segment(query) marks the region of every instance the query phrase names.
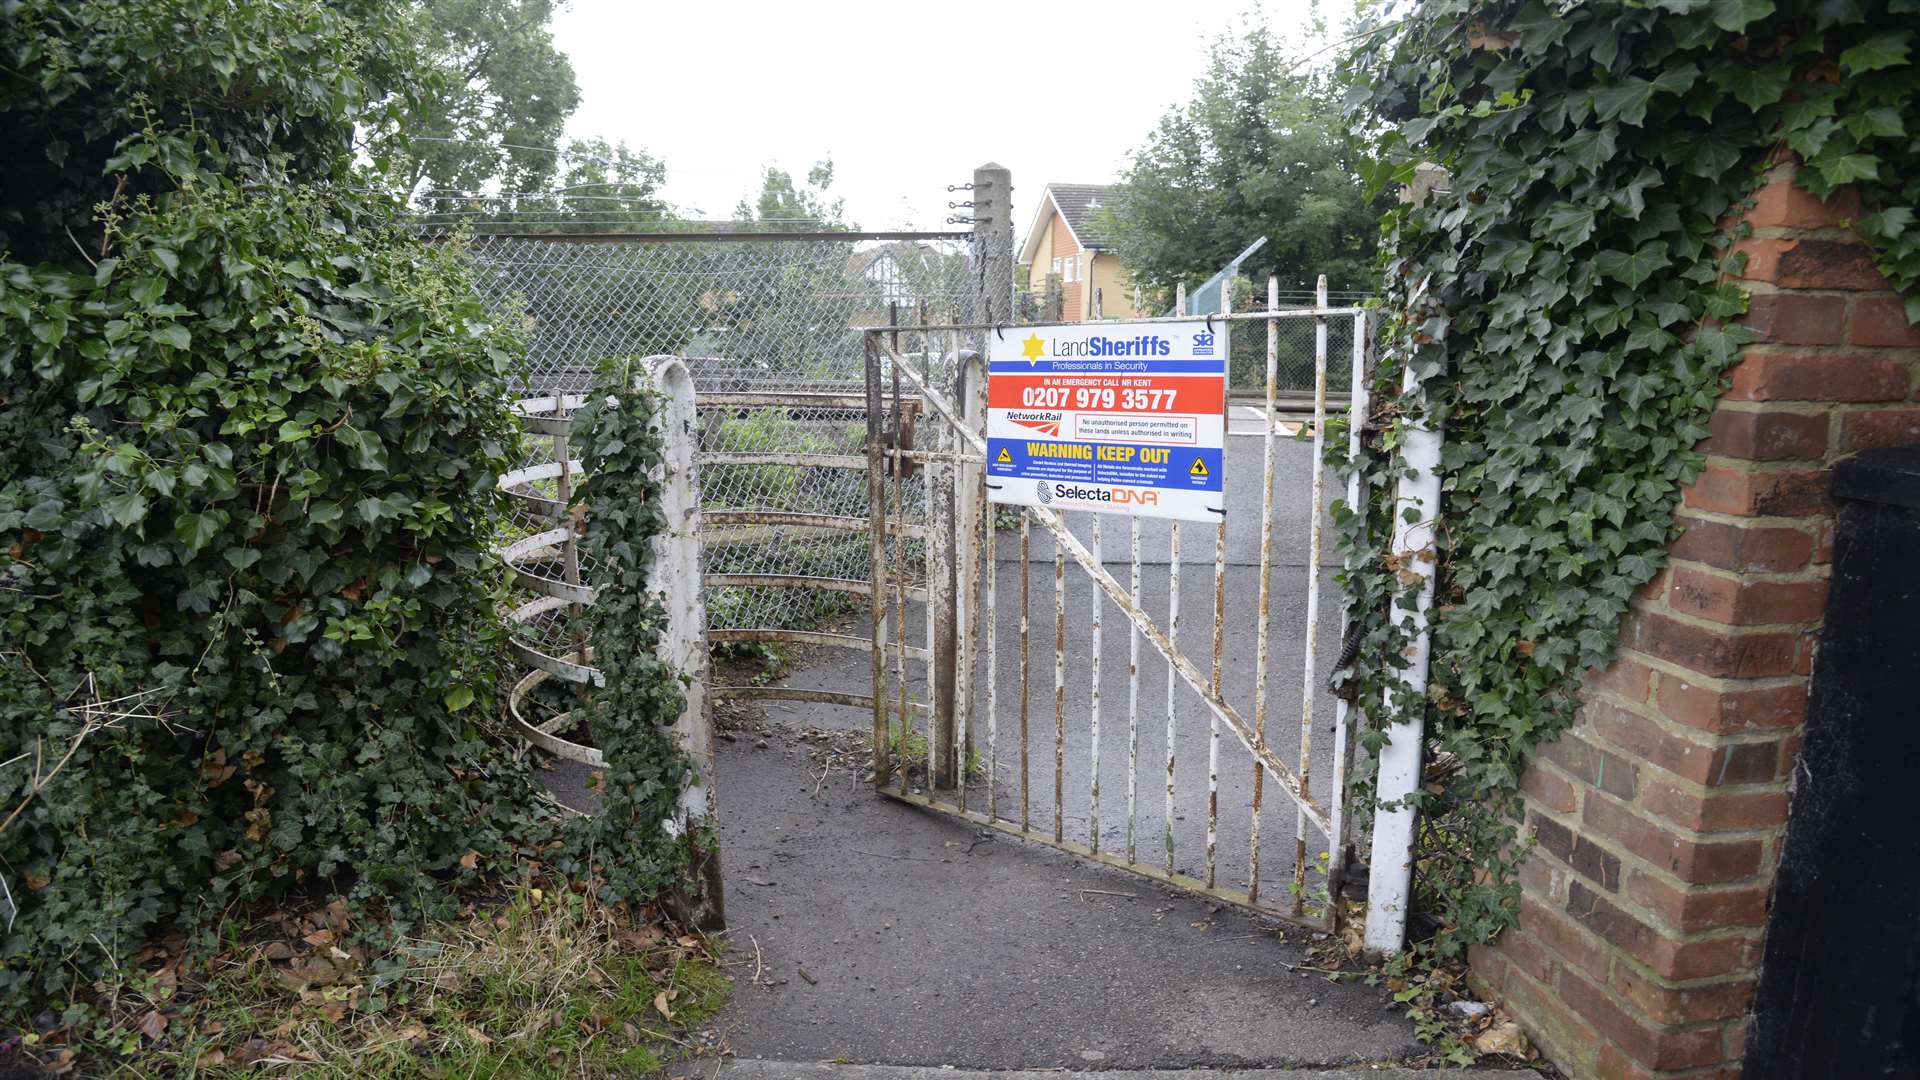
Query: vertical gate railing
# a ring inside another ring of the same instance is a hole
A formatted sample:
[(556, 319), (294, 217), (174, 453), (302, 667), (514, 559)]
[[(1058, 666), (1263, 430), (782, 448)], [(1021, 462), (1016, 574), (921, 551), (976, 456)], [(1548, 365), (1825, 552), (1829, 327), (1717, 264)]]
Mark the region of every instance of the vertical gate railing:
[[(1215, 316), (1225, 331), (1256, 322), (1266, 327), (1266, 409), (1262, 413), (1257, 562), (1229, 562), (1251, 539), (1223, 523), (1215, 530), (1212, 584), (1210, 610), (1210, 653), (1204, 667), (1182, 648), (1181, 525), (990, 504), (986, 496), (984, 421), (985, 365), (972, 345), (997, 329), (975, 323), (873, 331), (867, 337), (868, 493), (873, 591), (870, 604), (875, 782), (889, 795), (1175, 885), (1323, 929), (1330, 928), (1347, 845), (1345, 797), (1354, 708), (1334, 703), (1331, 748), (1316, 764), (1315, 718), (1325, 719), (1319, 634), (1329, 324), (1346, 323), (1352, 334), (1350, 385), (1363, 386), (1367, 312), (1350, 307), (1281, 308), (1271, 285), (1268, 310)], [(1289, 761), (1267, 737), (1275, 610), (1276, 499), (1306, 503), (1305, 599), (1290, 616), (1284, 651), (1301, 655), (1298, 756)], [(1316, 373), (1304, 491), (1276, 491), (1280, 421), (1273, 410), (1283, 335), (1312, 332)], [(1051, 755), (1032, 711), (1033, 647), (1046, 644), (1033, 619), (1035, 565), (1032, 534), (1035, 523), (1052, 539), (1053, 642)], [(908, 485), (921, 487), (927, 507), (957, 506), (950, 525), (933, 513), (919, 581), (937, 583), (914, 611), (893, 533), (902, 523), (896, 507)], [(1261, 832), (1269, 781), (1293, 808), (1293, 857), (1262, 865)], [(1143, 766), (1142, 732), (1160, 728), (1140, 687), (1147, 667), (1166, 667), (1164, 760)], [(1011, 650), (1002, 636), (1000, 515), (1018, 513), (1017, 536), (1004, 540), (1020, 597)], [(1109, 607), (1121, 613), (1126, 632), (1124, 751), (1116, 743), (1117, 672), (1105, 666)], [(1149, 614), (1142, 555), (1162, 535), (1167, 546), (1166, 623)], [(1154, 812), (1140, 792), (1142, 772), (1165, 767), (1157, 846), (1141, 843)], [(905, 450), (887, 422), (910, 403), (922, 409), (919, 446)], [(918, 674), (908, 665), (907, 623), (914, 614), (926, 621), (927, 656)], [(1251, 767), (1228, 780), (1221, 759), (1223, 728), (1237, 740)], [(1106, 533), (1126, 530), (1126, 581), (1107, 569)], [(956, 626), (952, 689), (939, 679), (942, 626)], [(1262, 890), (1274, 862), (1292, 872), (1278, 900)], [(1318, 891), (1309, 884), (1310, 847), (1325, 851)], [(1111, 813), (1110, 779), (1124, 779), (1124, 814)], [(1312, 781), (1322, 764), (1332, 773), (1329, 795), (1315, 798)], [(1204, 736), (1205, 780), (1185, 763)], [(1035, 804), (1036, 757), (1052, 814)], [(1081, 670), (1087, 673), (1085, 706), (1068, 698)], [(924, 762), (900, 760), (918, 738), (925, 738)], [(938, 603), (939, 584), (952, 581), (952, 611)], [(1230, 860), (1223, 849), (1228, 833), (1246, 842)], [(1250, 598), (1256, 607), (1250, 620), (1229, 619)], [(1190, 816), (1204, 820), (1204, 831), (1181, 824)]]

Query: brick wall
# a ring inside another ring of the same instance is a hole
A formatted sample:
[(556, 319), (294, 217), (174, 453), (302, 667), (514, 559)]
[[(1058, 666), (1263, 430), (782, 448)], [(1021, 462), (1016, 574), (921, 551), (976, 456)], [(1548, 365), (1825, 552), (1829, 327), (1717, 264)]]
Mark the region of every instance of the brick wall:
[(1908, 327), (1898, 300), (1843, 222), (1860, 212), (1855, 197), (1843, 191), (1824, 203), (1792, 186), (1786, 163), (1772, 173), (1748, 216), (1746, 281), (1754, 297), (1747, 323), (1762, 336), (1746, 351), (1712, 417), (1706, 470), (1684, 495), (1670, 567), (1639, 593), (1626, 620), (1618, 662), (1588, 678), (1578, 727), (1543, 752), (1523, 781), (1527, 822), (1538, 844), (1523, 871), (1521, 926), (1471, 956), (1475, 982), (1513, 1011), (1551, 1058), (1574, 1077), (1730, 1077), (1738, 1075), (1771, 887), (1792, 793), (1791, 781), (1825, 598), (1834, 525), (1827, 484), (1832, 463), (1860, 449), (1920, 442), (1920, 335)]

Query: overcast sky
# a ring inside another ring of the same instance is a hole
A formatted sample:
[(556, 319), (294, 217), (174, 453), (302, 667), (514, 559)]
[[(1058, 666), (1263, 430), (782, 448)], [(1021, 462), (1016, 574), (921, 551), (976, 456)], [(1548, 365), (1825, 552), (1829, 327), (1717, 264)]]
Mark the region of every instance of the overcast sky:
[[(628, 0), (573, 0), (554, 20), (555, 42), (571, 58), (583, 97), (569, 134), (623, 140), (664, 160), (669, 175), (665, 195), (686, 213), (725, 218), (744, 194), (757, 191), (760, 167), (773, 163), (801, 177), (820, 157), (831, 157), (848, 218), (867, 228), (944, 228), (948, 201), (968, 198), (945, 187), (966, 182), (975, 166), (993, 160), (1014, 171), (1016, 229), (1023, 236), (1044, 182), (1111, 182), (1166, 108), (1186, 99), (1214, 35), (1244, 23), (1249, 0), (1185, 5), (1126, 0), (1066, 4), (1053, 0), (974, 0), (968, 3), (850, 0), (665, 3)], [(1280, 28), (1304, 25), (1309, 0), (1266, 0), (1265, 17)]]

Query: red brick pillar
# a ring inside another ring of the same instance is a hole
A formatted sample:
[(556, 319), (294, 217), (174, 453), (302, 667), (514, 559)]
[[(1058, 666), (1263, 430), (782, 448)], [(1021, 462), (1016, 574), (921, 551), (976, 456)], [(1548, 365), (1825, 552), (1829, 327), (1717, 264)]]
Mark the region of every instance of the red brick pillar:
[(1822, 202), (1791, 185), (1792, 165), (1781, 165), (1755, 197), (1744, 284), (1754, 296), (1747, 322), (1760, 336), (1739, 362), (1712, 418), (1706, 470), (1685, 493), (1670, 567), (1634, 598), (1615, 665), (1588, 678), (1577, 727), (1543, 752), (1523, 780), (1527, 824), (1538, 844), (1523, 871), (1521, 925), (1470, 957), (1477, 985), (1506, 1004), (1550, 1056), (1574, 1077), (1737, 1076), (1768, 903), (1791, 797), (1793, 771), (1826, 593), (1833, 519), (1827, 492), (1831, 464), (1856, 450), (1920, 441), (1914, 377), (1920, 372), (1920, 337), (1846, 221), (1860, 212), (1851, 191)]

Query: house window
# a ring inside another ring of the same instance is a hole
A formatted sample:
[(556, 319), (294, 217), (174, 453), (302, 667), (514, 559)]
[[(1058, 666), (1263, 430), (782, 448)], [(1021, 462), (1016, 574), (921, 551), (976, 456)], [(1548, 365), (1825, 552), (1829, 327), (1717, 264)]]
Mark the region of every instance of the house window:
[(1076, 270), (1077, 266), (1077, 256), (1069, 256), (1065, 261), (1065, 272), (1064, 281), (1071, 284), (1077, 280)]
[(1053, 275), (1057, 277), (1063, 276), (1063, 260), (1057, 257), (1052, 260), (1052, 265)]

